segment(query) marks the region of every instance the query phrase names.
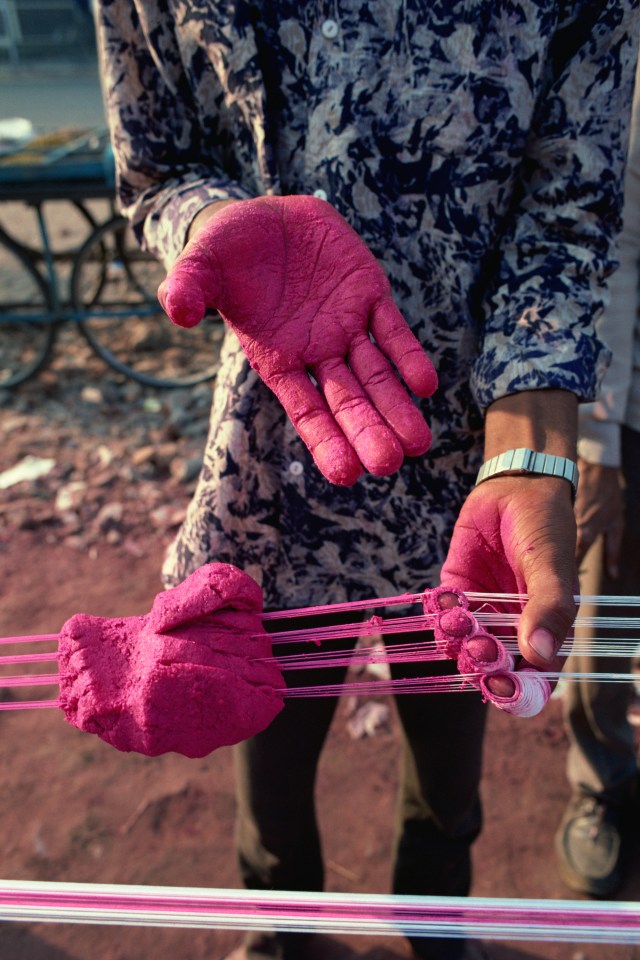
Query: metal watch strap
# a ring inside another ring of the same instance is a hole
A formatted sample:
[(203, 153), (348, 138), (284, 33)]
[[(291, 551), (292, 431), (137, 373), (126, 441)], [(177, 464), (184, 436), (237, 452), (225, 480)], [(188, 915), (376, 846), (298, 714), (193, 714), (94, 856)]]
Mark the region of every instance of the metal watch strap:
[(550, 454), (535, 452), (527, 448), (519, 448), (507, 451), (486, 461), (481, 467), (476, 480), (476, 486), (492, 477), (502, 474), (514, 472), (528, 474), (548, 475), (565, 479), (571, 483), (574, 499), (577, 491), (578, 477), (578, 468), (576, 463), (570, 459)]

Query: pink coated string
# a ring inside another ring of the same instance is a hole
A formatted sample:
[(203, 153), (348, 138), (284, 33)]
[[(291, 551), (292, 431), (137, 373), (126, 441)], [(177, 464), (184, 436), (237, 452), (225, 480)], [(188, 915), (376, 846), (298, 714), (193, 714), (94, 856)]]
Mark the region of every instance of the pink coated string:
[(59, 634), (22, 635), (13, 637), (8, 637), (0, 638), (0, 644), (10, 644), (26, 642), (30, 642), (59, 641)]
[(14, 701), (0, 702), (0, 711), (35, 709), (58, 708), (62, 705), (59, 699), (54, 700), (32, 701)]
[[(471, 615), (467, 596), (456, 589), (437, 587), (422, 593), (264, 613), (264, 620), (271, 621), (390, 606), (409, 605), (422, 601), (424, 612), (420, 615), (384, 619), (376, 614), (365, 622), (275, 632), (269, 635), (273, 644), (321, 642), (330, 640), (405, 633), (434, 629), (436, 641), (396, 645), (387, 649), (361, 648), (333, 651), (306, 649), (299, 654), (275, 658), (282, 670), (294, 670), (404, 662), (422, 662), (445, 658), (458, 660), (459, 675), (415, 679), (382, 680), (292, 688), (279, 691), (286, 696), (338, 696), (345, 693), (418, 693), (462, 690), (474, 687), (501, 709), (521, 715), (523, 710), (540, 710), (550, 693), (549, 682), (533, 683), (528, 676), (519, 677), (512, 697), (495, 697), (480, 677), (497, 673), (512, 675), (518, 646), (513, 639), (493, 630), (493, 621), (502, 615), (503, 621), (517, 620), (517, 616), (489, 612), (491, 605), (485, 600)], [(499, 659), (480, 662), (467, 653), (465, 633), (470, 640), (488, 635), (478, 618), (492, 625), (491, 637), (496, 641)], [(59, 682), (59, 675), (37, 675), (0, 678), (0, 686), (28, 686)], [(0, 665), (57, 661), (57, 652), (22, 654), (0, 657)], [(21, 643), (58, 639), (56, 633), (0, 639), (0, 643)], [(2, 704), (2, 709), (26, 709), (31, 703)], [(57, 705), (58, 701), (35, 701), (32, 706)], [(500, 600), (520, 603), (521, 597), (507, 597)], [(504, 645), (499, 637), (508, 640)], [(441, 596), (445, 605), (439, 605)]]
[(270, 632), (269, 636), (272, 644), (299, 642), (309, 643), (311, 641), (319, 644), (323, 641), (353, 637), (405, 633), (428, 630), (432, 627), (434, 617), (421, 615), (398, 618), (392, 618), (384, 620), (380, 617), (373, 617), (367, 621), (354, 623), (305, 628), (301, 630)]
[(422, 602), (423, 594), (404, 594), (391, 597), (381, 597), (359, 601), (345, 601), (345, 602), (275, 611), (268, 611), (262, 614), (262, 619), (266, 621), (338, 613), (357, 610), (377, 608), (382, 606), (409, 605)]
[(297, 655), (281, 656), (274, 658), (282, 670), (295, 670), (314, 669), (318, 667), (332, 667), (365, 665), (432, 661), (441, 658), (434, 642), (419, 642), (421, 643), (397, 645), (390, 649), (384, 648), (362, 648), (333, 651), (308, 651)]
[(636, 943), (640, 935), (640, 908), (633, 902), (588, 902), (530, 899), (396, 896), (376, 894), (313, 894), (284, 891), (253, 891), (102, 884), (71, 884), (37, 881), (5, 881), (0, 881), (0, 920), (86, 923), (207, 928), (212, 929), (274, 929), (280, 931), (343, 933), (430, 937), (478, 937), (484, 940), (560, 941), (596, 943)]
[(57, 673), (55, 674), (33, 674), (18, 676), (0, 676), (0, 688), (5, 688), (36, 685), (51, 685), (58, 684), (61, 676)]
[(58, 653), (55, 651), (47, 653), (33, 654), (25, 654), (6, 656), (0, 657), (0, 666), (7, 665), (27, 663), (37, 663), (58, 661)]
[(350, 695), (393, 695), (403, 693), (426, 693), (471, 690), (470, 681), (472, 677), (457, 675), (451, 676), (416, 678), (408, 678), (384, 680), (347, 682), (343, 683), (301, 687), (285, 688), (279, 691), (287, 698), (314, 697)]

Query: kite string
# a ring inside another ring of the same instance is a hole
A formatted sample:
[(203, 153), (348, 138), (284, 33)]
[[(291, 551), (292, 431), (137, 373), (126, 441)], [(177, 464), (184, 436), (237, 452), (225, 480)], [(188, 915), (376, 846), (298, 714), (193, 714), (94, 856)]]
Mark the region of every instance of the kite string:
[[(426, 596), (434, 591), (427, 590), (419, 594), (405, 594), (388, 597), (378, 597), (370, 599), (263, 612), (263, 622), (357, 611), (397, 605), (412, 605), (423, 602)], [(304, 639), (322, 634), (323, 639), (345, 635), (346, 630), (353, 630), (355, 635), (361, 635), (367, 624), (371, 624), (371, 633), (377, 632), (376, 628), (381, 627), (383, 632), (401, 632), (428, 628), (433, 618), (426, 615), (415, 617), (408, 616), (384, 621), (376, 615), (363, 623), (346, 624), (339, 627), (310, 627), (298, 632)], [(585, 615), (578, 613), (574, 626), (617, 626), (640, 631), (640, 618), (628, 618)], [(479, 603), (484, 606), (492, 602), (502, 606), (508, 603), (516, 603), (520, 609), (527, 599), (527, 594), (482, 593), (469, 591), (464, 594), (474, 604)], [(573, 597), (577, 603), (591, 605), (640, 606), (640, 597), (626, 596), (611, 597), (591, 595)], [(474, 614), (480, 623), (496, 624), (496, 620), (503, 624), (516, 625), (521, 609), (512, 614), (499, 609), (486, 612), (482, 609), (474, 609)], [(12, 636), (0, 638), (0, 644), (48, 641), (58, 641), (59, 634), (45, 634)], [(272, 641), (286, 639), (288, 643), (295, 639), (295, 631), (272, 632)]]
[[(375, 614), (367, 622), (315, 627), (270, 633), (272, 643), (322, 641), (351, 637), (361, 641), (366, 635), (380, 638), (385, 635), (430, 629), (435, 631), (436, 641), (396, 644), (388, 649), (379, 645), (365, 649), (361, 642), (355, 649), (310, 651), (274, 658), (282, 670), (300, 670), (314, 667), (367, 666), (405, 662), (425, 662), (442, 658), (459, 660), (458, 676), (426, 677), (415, 680), (380, 678), (374, 683), (361, 680), (356, 682), (287, 688), (277, 691), (285, 696), (336, 696), (348, 692), (373, 694), (438, 692), (478, 688), (499, 707), (515, 713), (516, 704), (497, 702), (493, 693), (484, 684), (489, 674), (513, 671), (516, 666), (517, 644), (503, 633), (504, 643), (496, 636), (495, 621), (501, 614), (487, 611), (489, 600), (514, 601), (521, 605), (522, 598), (516, 595), (476, 594), (475, 613), (470, 613), (468, 594), (442, 586), (419, 595), (409, 594), (386, 598), (272, 613), (266, 617), (291, 617), (297, 614), (322, 613), (328, 610), (376, 607), (381, 602), (389, 606), (423, 601), (423, 613), (419, 616), (392, 617), (386, 620)], [(533, 693), (538, 711), (551, 693), (548, 680), (558, 680), (559, 673), (527, 670), (528, 676), (517, 677), (520, 699), (524, 695), (523, 682)], [(477, 636), (486, 643), (488, 637), (498, 650), (499, 661), (486, 666), (463, 649), (465, 636), (472, 640)], [(0, 677), (0, 686), (13, 687), (59, 683), (60, 677), (56, 673)], [(57, 661), (57, 652), (32, 654), (16, 654), (0, 657), (0, 666)], [(588, 675), (597, 680), (629, 681), (633, 674), (608, 672)], [(2, 642), (55, 639), (56, 635), (47, 634), (25, 638), (5, 638)], [(629, 655), (620, 638), (615, 639), (615, 649), (618, 656)], [(483, 632), (482, 622), (490, 623), (495, 633)], [(601, 643), (592, 649), (604, 654), (607, 644)], [(28, 706), (10, 704), (3, 709), (20, 709)], [(517, 621), (517, 615), (507, 615), (503, 620)], [(610, 622), (620, 623), (621, 618), (608, 618)], [(634, 620), (622, 618), (625, 627)], [(58, 700), (49, 702), (58, 706)]]
[(630, 902), (591, 902), (534, 899), (427, 897), (353, 893), (314, 894), (301, 892), (234, 890), (106, 884), (65, 884), (60, 882), (4, 880), (0, 882), (0, 920), (186, 927), (205, 927), (211, 929), (271, 929), (279, 931), (340, 933), (428, 937), (478, 937), (485, 940), (559, 941), (636, 944), (640, 936), (640, 905)]

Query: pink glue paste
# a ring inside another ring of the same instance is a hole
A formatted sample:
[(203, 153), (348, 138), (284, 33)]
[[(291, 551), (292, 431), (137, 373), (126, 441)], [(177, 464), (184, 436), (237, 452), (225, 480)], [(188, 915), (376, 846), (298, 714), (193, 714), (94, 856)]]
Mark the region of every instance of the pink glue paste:
[(284, 682), (278, 665), (272, 659), (271, 640), (262, 625), (262, 592), (251, 577), (229, 564), (213, 563), (201, 567), (176, 588), (158, 594), (148, 615), (125, 618), (106, 618), (77, 613), (64, 624), (59, 639), (60, 702), (68, 723), (86, 732), (92, 733), (118, 749), (153, 756), (172, 751), (194, 758), (204, 756), (219, 747), (239, 742), (265, 729), (282, 709)]

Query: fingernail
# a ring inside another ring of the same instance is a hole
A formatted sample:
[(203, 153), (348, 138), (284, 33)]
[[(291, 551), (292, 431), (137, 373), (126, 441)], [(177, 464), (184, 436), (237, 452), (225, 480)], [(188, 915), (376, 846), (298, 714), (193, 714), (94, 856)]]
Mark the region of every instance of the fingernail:
[(529, 642), (533, 650), (543, 659), (547, 661), (551, 661), (555, 655), (556, 649), (556, 641), (552, 634), (545, 628), (538, 628), (533, 631), (529, 638)]

